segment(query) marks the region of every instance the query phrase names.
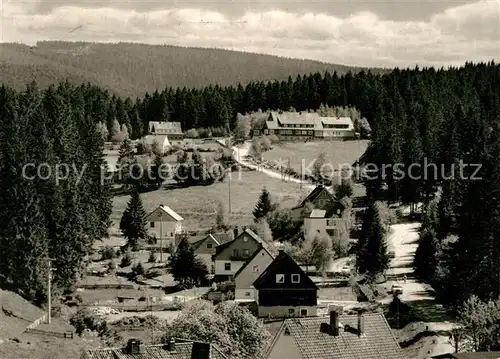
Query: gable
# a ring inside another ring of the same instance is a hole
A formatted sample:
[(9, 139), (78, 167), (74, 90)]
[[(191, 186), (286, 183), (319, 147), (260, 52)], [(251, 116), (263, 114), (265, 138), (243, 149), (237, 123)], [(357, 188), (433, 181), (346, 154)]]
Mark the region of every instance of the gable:
[(232, 241), (226, 243), (222, 245), (217, 247), (215, 256), (214, 260), (229, 260), (232, 254), (235, 249), (240, 252), (244, 252), (246, 250), (250, 251), (249, 256), (253, 255), (262, 245), (253, 235), (246, 231), (245, 231)]
[[(248, 288), (252, 286), (254, 282), (268, 266), (273, 260), (273, 256), (263, 247), (258, 250), (255, 253), (234, 275), (235, 279), (236, 288)], [(258, 265), (258, 272), (254, 272), (254, 267)]]
[[(255, 288), (260, 289), (270, 288), (277, 289), (295, 288), (308, 289), (319, 289), (310, 278), (292, 258), (283, 251), (280, 251), (280, 253), (253, 284)], [(292, 283), (292, 274), (299, 274), (299, 281), (296, 283)], [(276, 275), (283, 275), (284, 279), (282, 283), (276, 283)]]
[(147, 216), (147, 220), (150, 221), (154, 222), (165, 221), (175, 221), (175, 222), (184, 220), (183, 219), (183, 218), (170, 208), (166, 206), (162, 207), (158, 207)]
[[(210, 234), (208, 236), (193, 244), (193, 247), (195, 251), (195, 253), (212, 253), (219, 244), (215, 238)], [(207, 248), (207, 244), (212, 244), (212, 248)]]

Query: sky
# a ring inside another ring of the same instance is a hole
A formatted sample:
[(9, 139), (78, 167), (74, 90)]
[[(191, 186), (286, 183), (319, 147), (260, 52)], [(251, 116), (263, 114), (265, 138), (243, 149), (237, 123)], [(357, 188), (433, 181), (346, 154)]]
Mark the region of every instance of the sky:
[(171, 0), (161, 1), (139, 0), (0, 0), (0, 42), (19, 42), (32, 45), (41, 40), (112, 42), (136, 42), (171, 45), (221, 48), (299, 58), (304, 58), (345, 65), (375, 67), (438, 66), (460, 65), (467, 61), (481, 61), (500, 60), (500, 0), (467, 1), (463, 0), (365, 0), (251, 1), (229, 0)]

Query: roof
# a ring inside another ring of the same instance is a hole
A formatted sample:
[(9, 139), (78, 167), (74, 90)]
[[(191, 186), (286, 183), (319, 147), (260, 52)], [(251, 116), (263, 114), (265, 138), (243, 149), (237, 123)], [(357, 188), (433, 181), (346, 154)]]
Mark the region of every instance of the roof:
[(182, 134), (182, 130), (181, 123), (179, 122), (168, 122), (150, 121), (149, 124), (149, 132), (151, 133), (154, 127), (154, 132), (158, 132), (176, 134)]
[(315, 199), (325, 190), (332, 197), (332, 201), (336, 199), (334, 195), (324, 186), (322, 185), (317, 185), (310, 193), (301, 203), (301, 204), (293, 208), (294, 209), (302, 207), (308, 202), (312, 202)]
[[(105, 348), (89, 350), (86, 350), (82, 356), (82, 358), (91, 359), (192, 359), (191, 355), (194, 342), (177, 342), (175, 345), (175, 351), (169, 351), (165, 345), (144, 345), (144, 352), (140, 354), (128, 354), (125, 348)], [(215, 345), (211, 344), (211, 359), (228, 359)]]
[(231, 241), (229, 241), (220, 245), (216, 247), (216, 254), (214, 255), (217, 255), (227, 248), (234, 242), (239, 239), (242, 235), (247, 234), (254, 239), (264, 247), (267, 247), (267, 244), (254, 232), (251, 229), (247, 228), (244, 231)]
[(303, 283), (309, 285), (309, 287), (318, 289), (318, 287), (303, 270), (284, 250), (280, 250), (278, 255), (267, 267), (258, 278), (254, 281), (253, 286), (257, 289), (261, 288), (265, 284), (268, 277), (284, 266), (289, 266), (291, 265), (296, 266), (296, 272), (294, 273), (302, 272), (303, 277), (309, 281)]
[(321, 120), (322, 125), (345, 125), (349, 126), (349, 129), (353, 129), (353, 123), (350, 117), (320, 117), (320, 122)]
[(162, 211), (170, 216), (177, 221), (182, 221), (185, 219), (179, 215), (173, 210), (169, 207), (165, 205), (160, 205), (160, 206), (150, 213), (148, 216), (149, 217), (158, 210), (162, 210)]
[(312, 129), (317, 130), (332, 129), (338, 131), (343, 129), (325, 127), (325, 125), (343, 125), (348, 127), (344, 130), (353, 130), (354, 126), (350, 117), (323, 117), (315, 112), (310, 113), (308, 112), (280, 112), (272, 111), (267, 117), (265, 123), (268, 129), (277, 129), (286, 127), (286, 125), (292, 125), (296, 128)]
[(239, 270), (234, 274), (234, 278), (236, 278), (250, 263), (261, 251), (262, 250), (263, 250), (274, 260), (275, 258), (268, 250), (266, 247), (263, 246), (256, 251), (255, 251), (245, 263), (243, 266), (241, 266)]
[(217, 246), (221, 244), (212, 234), (208, 234), (208, 236), (206, 236), (199, 240), (191, 244), (194, 250), (198, 249), (204, 242), (206, 239), (210, 238), (215, 242)]
[(317, 209), (313, 209), (311, 213), (310, 214), (309, 218), (324, 218), (326, 214), (326, 211), (324, 210)]
[(497, 351), (493, 352), (479, 352), (457, 353), (453, 353), (445, 354), (434, 356), (431, 358), (442, 359), (500, 359), (500, 351)]
[[(298, 349), (301, 359), (374, 359), (404, 359), (403, 354), (383, 314), (378, 312), (371, 314), (364, 314), (364, 325), (365, 335), (359, 336), (357, 332), (358, 315), (341, 315), (339, 319), (344, 328), (339, 330), (339, 336), (335, 337), (329, 334), (320, 331), (321, 323), (329, 323), (329, 316), (323, 317), (317, 317), (286, 319), (277, 336), (290, 334)], [(272, 350), (272, 346), (267, 351), (268, 355)]]

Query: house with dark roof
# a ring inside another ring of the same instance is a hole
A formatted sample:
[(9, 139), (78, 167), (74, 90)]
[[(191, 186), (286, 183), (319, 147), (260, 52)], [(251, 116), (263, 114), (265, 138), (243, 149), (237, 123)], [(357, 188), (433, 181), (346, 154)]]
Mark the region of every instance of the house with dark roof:
[(291, 210), (293, 218), (297, 219), (306, 217), (310, 215), (312, 209), (318, 209), (327, 211), (333, 214), (341, 214), (345, 207), (341, 202), (337, 200), (333, 193), (326, 187), (322, 185), (318, 185), (311, 191), (307, 197), (303, 199), (301, 203), (295, 207), (294, 206)]
[(258, 317), (264, 317), (283, 318), (292, 317), (317, 316), (317, 299), (318, 287), (293, 259), (281, 249), (278, 255), (267, 267), (261, 275), (254, 281), (253, 286), (257, 291)]
[(274, 256), (270, 253), (266, 247), (262, 247), (256, 251), (240, 269), (234, 274), (235, 290), (235, 301), (255, 301), (257, 298), (257, 292), (253, 285), (254, 282), (274, 259)]
[(332, 310), (329, 316), (323, 317), (295, 318), (285, 320), (271, 342), (264, 356), (265, 359), (401, 359), (405, 358), (398, 343), (393, 334), (383, 314), (381, 313), (350, 315), (343, 315), (341, 310)]
[(259, 127), (253, 130), (253, 136), (268, 135), (276, 135), (282, 140), (291, 140), (336, 139), (350, 139), (355, 138), (355, 134), (353, 121), (348, 117), (322, 117), (317, 113), (299, 112), (271, 111)]
[(500, 351), (491, 351), (489, 352), (470, 352), (454, 353), (440, 354), (442, 355), (433, 356), (432, 359), (500, 359)]
[(261, 238), (250, 229), (246, 229), (233, 240), (220, 245), (216, 247), (213, 257), (214, 267), (215, 281), (233, 280), (235, 274), (252, 256), (257, 251), (261, 248), (267, 246)]
[(135, 339), (130, 339), (125, 347), (119, 348), (104, 348), (85, 350), (79, 359), (228, 359), (215, 345), (207, 343), (191, 341), (179, 341), (171, 340), (167, 345), (146, 345)]

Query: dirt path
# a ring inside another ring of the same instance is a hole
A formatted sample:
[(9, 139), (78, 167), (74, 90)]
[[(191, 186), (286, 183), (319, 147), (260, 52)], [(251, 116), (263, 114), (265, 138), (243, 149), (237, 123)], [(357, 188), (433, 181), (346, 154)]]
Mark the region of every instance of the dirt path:
[[(429, 331), (449, 331), (456, 325), (448, 315), (442, 306), (435, 301), (434, 293), (431, 287), (415, 278), (413, 274), (412, 264), (417, 246), (419, 223), (410, 223), (392, 225), (389, 240), (394, 248), (395, 254), (387, 274), (390, 279), (389, 286), (396, 284), (400, 285), (403, 289), (403, 293), (400, 297), (402, 301), (410, 303), (414, 306), (419, 308), (432, 320), (426, 323)], [(454, 348), (449, 344), (447, 336), (439, 336), (436, 344), (432, 349), (431, 355), (437, 355), (452, 352), (454, 352)], [(392, 296), (382, 301), (386, 303), (392, 301)]]

